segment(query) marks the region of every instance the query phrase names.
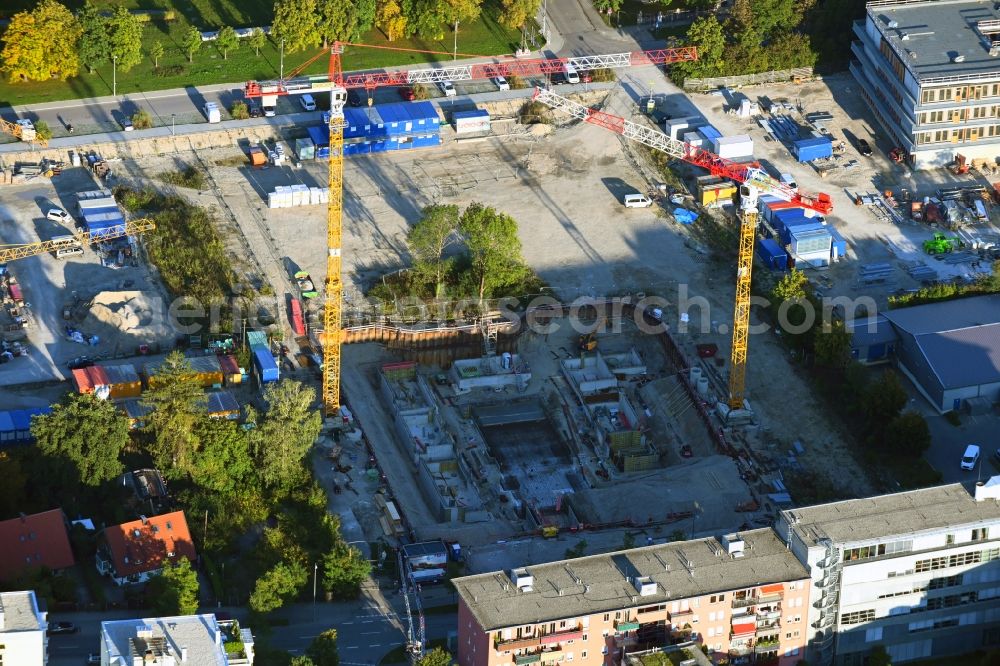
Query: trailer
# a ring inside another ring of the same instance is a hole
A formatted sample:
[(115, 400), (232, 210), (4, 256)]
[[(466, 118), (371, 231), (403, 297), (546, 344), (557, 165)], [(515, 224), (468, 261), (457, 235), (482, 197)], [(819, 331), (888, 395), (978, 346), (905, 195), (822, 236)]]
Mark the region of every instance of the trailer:
[(260, 385), (276, 382), (280, 379), (280, 370), (273, 356), (268, 348), (264, 346), (253, 346), (251, 349), (254, 371)]

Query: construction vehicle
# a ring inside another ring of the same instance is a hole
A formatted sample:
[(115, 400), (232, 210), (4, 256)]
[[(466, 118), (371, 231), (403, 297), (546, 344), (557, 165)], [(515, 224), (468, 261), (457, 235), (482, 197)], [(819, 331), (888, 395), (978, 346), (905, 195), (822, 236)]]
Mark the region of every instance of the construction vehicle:
[(580, 351), (595, 351), (598, 346), (598, 341), (596, 335), (593, 333), (588, 333), (580, 336), (578, 342), (578, 347)]
[[(335, 416), (340, 407), (340, 363), (342, 292), (343, 143), (344, 111), (349, 89), (364, 88), (370, 96), (375, 88), (387, 86), (411, 87), (415, 85), (517, 77), (548, 76), (565, 72), (568, 67), (578, 72), (628, 67), (636, 65), (663, 65), (698, 59), (695, 47), (681, 47), (647, 51), (565, 58), (507, 59), (500, 61), (408, 70), (343, 74), (340, 59), (345, 46), (367, 46), (337, 41), (299, 66), (284, 79), (269, 81), (250, 81), (245, 84), (244, 95), (248, 100), (260, 98), (263, 109), (273, 109), (279, 96), (330, 91), (329, 135), (329, 195), (327, 229), (327, 269), (324, 294), (323, 333), (321, 337), (324, 357), (322, 399), (326, 416)], [(326, 77), (300, 76), (309, 66), (328, 53), (329, 59)], [(479, 57), (475, 54), (446, 54)]]
[(739, 215), (740, 225), (736, 298), (735, 302), (728, 404), (730, 412), (744, 410), (745, 378), (749, 325), (751, 276), (758, 215), (757, 209), (758, 197), (762, 194), (772, 195), (798, 206), (828, 215), (832, 210), (832, 201), (827, 194), (807, 195), (771, 177), (756, 163), (736, 163), (693, 145), (674, 139), (654, 128), (637, 124), (614, 115), (592, 109), (549, 91), (535, 88), (534, 100), (584, 121), (604, 128), (673, 157), (703, 168), (713, 175), (729, 179), (739, 184)]
[(38, 136), (33, 123), (29, 120), (22, 119), (15, 122), (9, 122), (0, 118), (0, 130), (17, 138), (23, 141), (35, 143), (41, 147), (47, 147), (48, 141)]
[(956, 154), (952, 165), (951, 170), (954, 175), (963, 175), (969, 173), (969, 167), (967, 163), (967, 158), (961, 154)]
[(923, 246), (924, 251), (929, 255), (937, 255), (950, 253), (961, 246), (961, 242), (959, 238), (955, 237), (948, 237), (937, 231), (931, 239), (924, 241)]
[(895, 163), (900, 164), (906, 159), (906, 153), (904, 149), (900, 147), (894, 147), (888, 154), (889, 159)]
[(299, 288), (302, 299), (309, 299), (316, 298), (318, 295), (313, 281), (310, 275), (304, 271), (298, 271), (293, 275)]

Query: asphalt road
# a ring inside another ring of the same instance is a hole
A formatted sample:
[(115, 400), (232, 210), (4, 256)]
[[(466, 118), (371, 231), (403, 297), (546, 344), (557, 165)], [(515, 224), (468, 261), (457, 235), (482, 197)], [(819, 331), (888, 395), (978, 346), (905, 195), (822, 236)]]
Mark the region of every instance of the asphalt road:
[[(374, 598), (367, 598), (354, 602), (293, 604), (280, 611), (276, 616), (289, 620), (288, 626), (275, 626), (267, 640), (271, 646), (295, 654), (303, 654), (315, 637), (329, 628), (337, 628), (341, 664), (376, 664), (384, 655), (406, 642), (407, 625), (401, 596), (394, 595), (382, 603)], [(106, 620), (144, 617), (134, 610), (100, 613), (50, 613), (49, 622), (71, 621), (81, 629), (77, 634), (51, 636), (49, 640), (49, 666), (80, 666), (88, 654), (100, 651), (100, 623)], [(453, 613), (426, 615), (425, 628), (427, 639), (446, 639), (456, 631), (457, 616)], [(222, 608), (240, 621), (248, 621), (245, 608)], [(256, 637), (257, 632), (251, 623), (249, 627)], [(418, 620), (414, 617), (415, 629)]]
[[(235, 101), (243, 98), (242, 81), (207, 86), (129, 94), (82, 100), (69, 100), (17, 107), (0, 108), (0, 116), (8, 120), (26, 118), (45, 120), (53, 130), (55, 137), (67, 136), (67, 125), (72, 125), (76, 136), (117, 131), (121, 129), (120, 120), (141, 107), (149, 111), (156, 127), (177, 128), (187, 124), (205, 122), (203, 106), (211, 100), (226, 109)], [(660, 46), (663, 42), (654, 42), (648, 30), (637, 28), (625, 31), (614, 30), (605, 26), (589, 2), (578, 0), (548, 0), (550, 41), (543, 51), (548, 56), (566, 56), (601, 53), (615, 53)], [(278, 116), (302, 111), (297, 95), (279, 99)], [(378, 89), (374, 95), (375, 103), (400, 101), (395, 89)], [(458, 95), (480, 91), (481, 83), (456, 84)], [(349, 58), (344, 62), (349, 66)]]

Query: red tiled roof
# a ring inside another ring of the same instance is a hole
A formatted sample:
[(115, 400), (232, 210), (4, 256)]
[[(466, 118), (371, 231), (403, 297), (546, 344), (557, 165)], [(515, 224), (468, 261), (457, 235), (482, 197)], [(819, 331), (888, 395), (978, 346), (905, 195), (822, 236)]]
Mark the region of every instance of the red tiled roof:
[(74, 565), (74, 558), (70, 545), (64, 515), (61, 509), (55, 509), (44, 512), (0, 522), (0, 580), (8, 580), (28, 567), (43, 566), (53, 570), (63, 569)]
[(106, 528), (104, 534), (117, 576), (122, 577), (154, 570), (161, 568), (165, 561), (176, 562), (181, 556), (193, 562), (197, 554), (182, 510), (171, 513), (139, 520)]

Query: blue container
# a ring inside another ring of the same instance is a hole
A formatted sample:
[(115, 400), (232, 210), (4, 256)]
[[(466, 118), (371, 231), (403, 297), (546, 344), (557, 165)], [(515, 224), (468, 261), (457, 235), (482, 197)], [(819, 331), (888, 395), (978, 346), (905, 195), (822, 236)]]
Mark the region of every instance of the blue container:
[(792, 153), (799, 162), (808, 162), (819, 159), (831, 157), (833, 154), (832, 141), (830, 137), (813, 137), (811, 138), (797, 140), (792, 143)]
[(254, 370), (260, 384), (276, 382), (280, 379), (280, 372), (272, 354), (266, 346), (251, 346), (251, 351), (253, 360)]
[(49, 414), (53, 410), (47, 406), (43, 408), (36, 408), (4, 411), (0, 412), (0, 448), (18, 445), (24, 445), (33, 442), (35, 438), (31, 435), (30, 428), (31, 419), (34, 415)]
[(773, 271), (783, 271), (788, 269), (788, 256), (786, 252), (774, 239), (765, 238), (758, 240), (757, 253), (760, 258), (769, 269)]
[(328, 127), (322, 126), (311, 126), (306, 129), (317, 150), (317, 157), (320, 156), (318, 151), (325, 149), (327, 150), (327, 155), (328, 157), (329, 137), (329, 132)]
[(697, 129), (708, 142), (710, 142), (714, 139), (721, 138), (722, 136), (720, 132), (711, 125), (705, 125)]

